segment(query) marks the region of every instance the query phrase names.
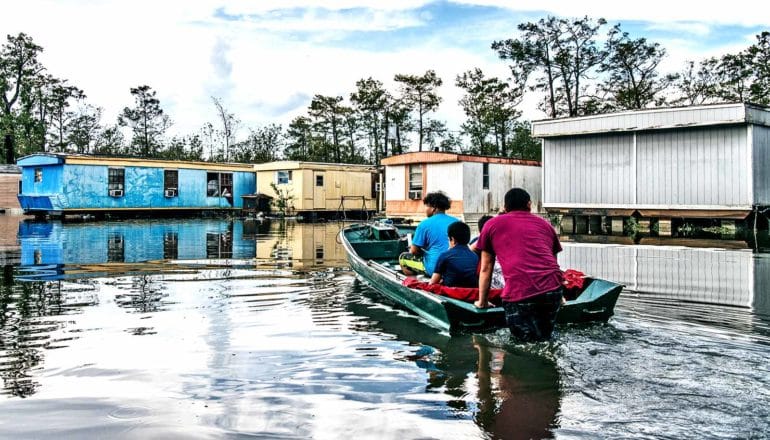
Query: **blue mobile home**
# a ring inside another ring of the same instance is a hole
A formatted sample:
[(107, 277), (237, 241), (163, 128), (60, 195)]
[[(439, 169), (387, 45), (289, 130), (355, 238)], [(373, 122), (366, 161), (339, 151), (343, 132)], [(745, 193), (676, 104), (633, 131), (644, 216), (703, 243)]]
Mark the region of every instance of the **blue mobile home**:
[(43, 153), (23, 157), (16, 162), (22, 171), (22, 182), (18, 199), (23, 210), (28, 214), (59, 216), (69, 214), (94, 213), (121, 213), (151, 210), (186, 211), (236, 210), (242, 209), (242, 195), (256, 193), (256, 179), (252, 166), (244, 164), (224, 164), (107, 157), (54, 153)]

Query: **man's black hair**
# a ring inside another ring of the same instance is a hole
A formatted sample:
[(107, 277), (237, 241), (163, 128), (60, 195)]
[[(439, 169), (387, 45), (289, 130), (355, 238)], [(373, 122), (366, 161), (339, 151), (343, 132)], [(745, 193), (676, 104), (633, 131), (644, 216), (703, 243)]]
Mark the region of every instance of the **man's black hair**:
[(479, 219), (477, 223), (478, 228), (478, 232), (481, 233), (482, 230), (484, 225), (488, 221), (494, 217), (490, 215), (485, 215), (480, 218)]
[(457, 244), (463, 245), (467, 245), (470, 240), (470, 229), (468, 225), (462, 222), (457, 222), (451, 223), (448, 227), (447, 233), (449, 237), (454, 239)]
[(449, 209), (451, 205), (449, 198), (442, 192), (438, 191), (429, 193), (424, 197), (423, 202), (425, 205), (438, 209), (436, 210), (445, 211)]
[(531, 200), (529, 193), (521, 188), (513, 188), (507, 192), (504, 197), (504, 203), (506, 212), (515, 211), (529, 211), (528, 204)]

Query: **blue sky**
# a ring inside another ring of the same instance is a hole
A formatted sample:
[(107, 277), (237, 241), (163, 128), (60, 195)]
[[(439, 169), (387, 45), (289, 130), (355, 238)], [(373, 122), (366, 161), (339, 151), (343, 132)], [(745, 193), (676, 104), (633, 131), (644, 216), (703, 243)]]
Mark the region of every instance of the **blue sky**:
[[(66, 78), (86, 92), (89, 102), (105, 108), (105, 122), (112, 122), (122, 107), (131, 104), (130, 88), (144, 83), (153, 87), (174, 122), (172, 133), (190, 133), (216, 117), (211, 97), (216, 96), (243, 121), (242, 137), (248, 134), (248, 128), (277, 122), (285, 126), (293, 117), (304, 114), (313, 94), (341, 95), (347, 98), (358, 79), (374, 76), (395, 92), (393, 76), (398, 73), (420, 74), (432, 68), (443, 78), (441, 110), (434, 117), (446, 121), (451, 129), (457, 129), (464, 118), (457, 102), (463, 93), (454, 86), (455, 76), (478, 66), (489, 76), (507, 77), (507, 67), (489, 47), (494, 40), (516, 37), (516, 24), (552, 15), (567, 17), (604, 17), (612, 24), (618, 23), (633, 36), (658, 42), (669, 51), (661, 70), (680, 71), (686, 61), (740, 50), (752, 43), (755, 34), (770, 29), (770, 2), (751, 1), (709, 2), (650, 0), (636, 3), (599, 0), (591, 2), (474, 0), (448, 1), (408, 0), (273, 0), (199, 1), (25, 0), (5, 9), (0, 18), (0, 27), (6, 35), (24, 31), (46, 50), (42, 59), (52, 75)], [(520, 107), (528, 120), (545, 116), (536, 110), (537, 96), (528, 96)]]

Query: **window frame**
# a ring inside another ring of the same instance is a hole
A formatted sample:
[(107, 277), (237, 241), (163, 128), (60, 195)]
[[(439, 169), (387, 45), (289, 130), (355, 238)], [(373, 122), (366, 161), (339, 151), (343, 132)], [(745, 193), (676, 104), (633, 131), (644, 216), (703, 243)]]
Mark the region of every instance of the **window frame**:
[(490, 184), (489, 163), (483, 163), (482, 166), (482, 189), (488, 190), (490, 186)]
[(42, 167), (35, 167), (34, 170), (33, 182), (35, 183), (39, 183), (43, 181), (43, 171)]
[(108, 167), (108, 177), (107, 184), (108, 195), (111, 197), (117, 197), (112, 195), (112, 191), (119, 190), (123, 193), (118, 197), (123, 197), (125, 194), (125, 168), (119, 167)]
[[(322, 174), (316, 174), (315, 177), (315, 186), (318, 187), (323, 187), (324, 185), (324, 175)], [(319, 183), (319, 179), (320, 177), (320, 181)]]
[(292, 174), (292, 170), (277, 170), (275, 176), (275, 182), (277, 185), (286, 184), (291, 184), (293, 175)]
[[(163, 186), (164, 190), (164, 197), (177, 197), (179, 193), (179, 176), (178, 169), (164, 169), (164, 173), (163, 176), (164, 182)], [(173, 195), (171, 196), (168, 195), (168, 191), (173, 191)]]
[[(424, 172), (424, 168), (423, 164), (409, 164), (408, 169), (407, 193), (409, 199), (416, 200), (421, 200), (424, 189), (423, 180)], [(415, 169), (419, 169), (419, 172), (416, 172)]]

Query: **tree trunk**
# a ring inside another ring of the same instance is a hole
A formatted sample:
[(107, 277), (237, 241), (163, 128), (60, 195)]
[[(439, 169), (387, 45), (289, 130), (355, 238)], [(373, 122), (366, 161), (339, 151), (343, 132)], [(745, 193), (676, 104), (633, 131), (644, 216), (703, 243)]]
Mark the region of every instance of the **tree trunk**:
[(15, 162), (14, 138), (12, 134), (6, 134), (4, 137), (4, 141), (5, 159), (7, 164), (14, 164)]

